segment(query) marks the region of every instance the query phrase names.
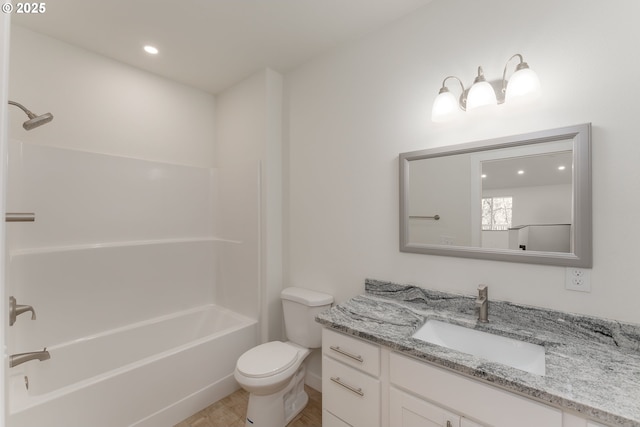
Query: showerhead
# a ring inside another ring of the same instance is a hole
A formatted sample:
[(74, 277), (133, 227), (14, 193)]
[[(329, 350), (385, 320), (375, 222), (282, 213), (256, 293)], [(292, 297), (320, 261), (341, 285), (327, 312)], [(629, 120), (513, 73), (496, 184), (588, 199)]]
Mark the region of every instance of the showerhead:
[(20, 104), (16, 102), (12, 101), (8, 101), (9, 104), (16, 106), (24, 111), (30, 119), (23, 123), (23, 128), (27, 131), (37, 127), (45, 124), (53, 120), (53, 115), (50, 113), (46, 113), (42, 115), (38, 116), (30, 111)]
[(34, 114), (30, 115), (30, 119), (24, 122), (23, 126), (25, 130), (30, 130), (37, 127), (45, 124), (53, 120), (53, 115), (50, 113), (46, 113), (39, 116), (35, 116)]

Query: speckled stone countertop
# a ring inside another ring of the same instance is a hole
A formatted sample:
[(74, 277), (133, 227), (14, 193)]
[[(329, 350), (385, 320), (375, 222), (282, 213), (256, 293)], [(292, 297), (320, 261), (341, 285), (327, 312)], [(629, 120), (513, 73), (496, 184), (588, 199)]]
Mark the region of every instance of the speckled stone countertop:
[[(593, 317), (577, 315), (492, 300), (489, 288), (489, 323), (478, 323), (474, 297), (451, 294), (404, 285), (367, 279), (365, 286), (366, 293), (339, 304), (317, 316), (316, 320), (327, 327), (383, 345), (391, 349), (459, 372), (469, 376), (568, 410), (613, 426), (640, 427), (640, 325), (628, 324)], [(436, 319), (544, 346), (546, 351), (546, 376), (540, 376), (470, 355), (415, 339), (410, 336), (428, 319)]]

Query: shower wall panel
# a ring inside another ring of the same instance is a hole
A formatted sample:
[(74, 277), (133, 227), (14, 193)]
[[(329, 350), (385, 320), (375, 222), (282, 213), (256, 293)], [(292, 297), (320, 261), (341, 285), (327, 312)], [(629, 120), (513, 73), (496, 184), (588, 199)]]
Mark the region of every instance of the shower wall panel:
[(11, 352), (30, 351), (164, 314), (213, 302), (218, 251), (238, 242), (220, 240), (213, 235), (216, 172), (212, 169), (177, 165), (57, 148), (47, 147), (12, 141), (10, 145), (7, 208), (13, 212), (35, 212), (35, 223), (8, 223), (8, 291), (22, 304), (34, 305), (38, 319), (32, 322), (26, 314), (19, 317), (9, 335)]

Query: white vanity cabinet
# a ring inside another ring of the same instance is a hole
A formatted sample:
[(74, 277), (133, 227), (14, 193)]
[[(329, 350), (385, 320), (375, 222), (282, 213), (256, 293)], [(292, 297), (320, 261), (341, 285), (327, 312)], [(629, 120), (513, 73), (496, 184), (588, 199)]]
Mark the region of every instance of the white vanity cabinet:
[(536, 401), (417, 359), (392, 351), (388, 347), (381, 346), (325, 328), (323, 332), (322, 381), (323, 427), (551, 427), (607, 427), (582, 417)]
[(370, 343), (323, 328), (322, 385), (323, 427), (379, 427), (381, 423), (381, 415), (380, 411), (381, 397), (380, 364), (380, 346)]
[(485, 427), (464, 417), (446, 410), (433, 404), (402, 391), (392, 386), (390, 390), (390, 421), (388, 425), (396, 427)]
[[(391, 388), (398, 388), (409, 392), (418, 398), (417, 400), (427, 405), (449, 408), (454, 411), (449, 421), (453, 427), (482, 427), (486, 426), (499, 427), (562, 427), (562, 411), (557, 409), (481, 383), (463, 376), (396, 353), (391, 353), (389, 367)], [(392, 400), (390, 409), (391, 419), (390, 425), (397, 425), (398, 420), (393, 420), (393, 414), (406, 410), (395, 407)], [(445, 418), (442, 424), (416, 424), (416, 425), (449, 427)], [(406, 398), (396, 401), (403, 405), (412, 400)]]

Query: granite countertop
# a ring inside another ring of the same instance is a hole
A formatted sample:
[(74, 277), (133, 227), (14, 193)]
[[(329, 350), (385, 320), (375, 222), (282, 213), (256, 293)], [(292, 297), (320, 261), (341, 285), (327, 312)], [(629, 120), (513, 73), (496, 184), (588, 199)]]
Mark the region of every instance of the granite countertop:
[[(418, 287), (366, 279), (365, 294), (350, 299), (318, 315), (316, 320), (327, 327), (383, 345), (401, 353), (421, 359), (483, 381), (583, 415), (610, 425), (626, 427), (640, 427), (640, 325), (628, 324), (602, 319), (490, 300), (489, 311), (489, 323), (478, 323), (475, 308), (475, 298), (423, 289)], [(428, 319), (436, 319), (545, 346), (546, 355), (546, 374), (542, 376), (526, 372), (471, 355), (415, 339), (410, 336)]]

